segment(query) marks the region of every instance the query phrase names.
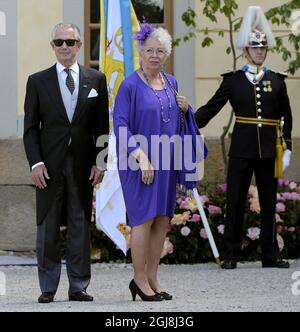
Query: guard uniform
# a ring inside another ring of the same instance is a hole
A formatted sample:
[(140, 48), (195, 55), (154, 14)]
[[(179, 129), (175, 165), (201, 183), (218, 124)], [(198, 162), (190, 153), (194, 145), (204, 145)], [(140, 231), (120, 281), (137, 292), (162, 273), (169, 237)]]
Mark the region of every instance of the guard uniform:
[(224, 260), (237, 261), (241, 246), (243, 235), (243, 219), (248, 190), (254, 173), (258, 190), (261, 210), (261, 228), (262, 262), (277, 262), (278, 250), (276, 238), (275, 217), (277, 186), (277, 179), (275, 175), (276, 140), (281, 118), (284, 119), (283, 134), (288, 150), (292, 149), (291, 135), (292, 125), (292, 115), (285, 82), (285, 74), (274, 72), (264, 67), (257, 73), (252, 73), (248, 65), (241, 69), (223, 74), (223, 81), (219, 88), (207, 104), (197, 110), (195, 116), (199, 129), (205, 126), (222, 108), (229, 100), (235, 115), (235, 123), (232, 135), (229, 153), (229, 162), (227, 178), (227, 200), (224, 241), (225, 247)]

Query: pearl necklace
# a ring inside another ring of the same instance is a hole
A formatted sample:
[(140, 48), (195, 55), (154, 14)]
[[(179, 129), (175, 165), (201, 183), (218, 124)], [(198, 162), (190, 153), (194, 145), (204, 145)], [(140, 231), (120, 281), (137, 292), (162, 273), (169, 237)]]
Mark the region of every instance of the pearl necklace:
[(170, 122), (171, 118), (172, 108), (171, 98), (165, 84), (161, 73), (159, 73), (159, 76), (164, 90), (166, 94), (168, 99), (169, 107), (168, 116), (166, 120), (164, 117), (164, 106), (161, 98), (156, 91), (151, 85), (149, 79), (144, 71), (142, 67), (141, 66), (141, 71), (143, 74), (148, 85), (153, 91), (159, 102), (161, 107), (161, 117), (163, 122), (166, 123)]

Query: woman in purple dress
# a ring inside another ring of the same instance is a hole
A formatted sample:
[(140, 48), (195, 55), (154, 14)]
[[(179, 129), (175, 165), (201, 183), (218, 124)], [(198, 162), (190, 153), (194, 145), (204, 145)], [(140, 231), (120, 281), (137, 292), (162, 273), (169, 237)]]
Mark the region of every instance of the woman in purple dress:
[(165, 74), (160, 70), (172, 51), (171, 36), (164, 28), (156, 28), (144, 23), (136, 35), (140, 56), (140, 69), (123, 81), (117, 94), (114, 111), (114, 129), (117, 140), (118, 168), (129, 221), (132, 227), (131, 238), (131, 250), (134, 272), (134, 277), (129, 286), (134, 301), (137, 293), (143, 301), (152, 301), (171, 300), (172, 296), (163, 290), (157, 278), (157, 273), (161, 254), (168, 228), (169, 221), (173, 217), (176, 200), (176, 185), (178, 181), (178, 173), (174, 166), (175, 148), (171, 143), (167, 152), (164, 148), (157, 140), (160, 136), (160, 143), (165, 139), (180, 134), (180, 108), (184, 113), (189, 112), (187, 99), (176, 94), (177, 83), (174, 77)]

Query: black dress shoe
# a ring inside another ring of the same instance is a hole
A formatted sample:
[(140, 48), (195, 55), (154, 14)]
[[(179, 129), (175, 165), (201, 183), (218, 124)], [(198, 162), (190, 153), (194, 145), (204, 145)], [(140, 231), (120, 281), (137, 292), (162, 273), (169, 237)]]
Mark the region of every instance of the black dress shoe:
[(289, 262), (282, 260), (279, 260), (275, 261), (262, 261), (262, 267), (265, 268), (289, 268), (290, 266)]
[(69, 301), (77, 301), (88, 302), (93, 301), (93, 297), (85, 292), (86, 291), (78, 291), (80, 292), (70, 293), (69, 291)]
[(236, 261), (232, 260), (223, 260), (225, 261), (221, 264), (221, 268), (224, 269), (234, 269), (238, 266), (237, 265)]
[(53, 302), (54, 298), (54, 293), (50, 292), (43, 292), (39, 297), (38, 299), (38, 303), (48, 303)]
[(146, 295), (137, 285), (134, 280), (135, 279), (132, 279), (129, 285), (129, 288), (131, 292), (133, 301), (135, 301), (137, 293), (139, 295), (143, 302), (144, 301), (163, 301), (163, 297), (158, 293), (156, 293), (153, 295)]
[(166, 292), (162, 291), (163, 292), (155, 292), (156, 294), (161, 296), (164, 300), (172, 300), (172, 295)]

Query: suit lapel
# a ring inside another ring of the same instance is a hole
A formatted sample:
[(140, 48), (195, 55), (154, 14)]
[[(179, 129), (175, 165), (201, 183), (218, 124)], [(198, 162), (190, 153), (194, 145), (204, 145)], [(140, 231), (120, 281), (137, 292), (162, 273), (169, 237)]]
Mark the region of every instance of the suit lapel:
[(78, 119), (84, 108), (85, 102), (86, 104), (87, 99), (90, 89), (89, 85), (90, 83), (90, 79), (87, 72), (84, 67), (80, 66), (79, 65), (80, 70), (79, 77), (79, 85), (78, 98), (77, 103), (72, 121), (73, 122), (77, 120), (75, 119)]
[(61, 113), (65, 120), (69, 122), (69, 121), (65, 107), (63, 101), (59, 85), (56, 68), (56, 64), (49, 69), (49, 70), (48, 74), (46, 78), (46, 86), (49, 93), (57, 107), (61, 112)]

